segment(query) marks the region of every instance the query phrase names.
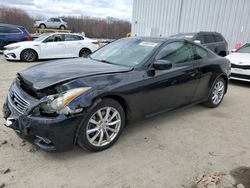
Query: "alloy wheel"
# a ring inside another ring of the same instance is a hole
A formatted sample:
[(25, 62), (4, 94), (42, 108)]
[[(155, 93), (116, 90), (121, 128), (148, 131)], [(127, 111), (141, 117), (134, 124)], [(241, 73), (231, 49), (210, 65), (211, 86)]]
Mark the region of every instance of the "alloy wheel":
[(111, 107), (105, 107), (96, 111), (89, 120), (86, 131), (87, 138), (90, 144), (97, 147), (101, 147), (107, 145), (114, 140), (117, 136), (120, 130), (121, 126), (121, 116), (119, 112), (115, 108)]
[(225, 89), (224, 83), (222, 81), (218, 81), (215, 85), (213, 89), (212, 96), (212, 102), (216, 105), (220, 103), (223, 98)]
[(33, 51), (29, 50), (25, 50), (27, 51), (23, 52), (23, 57), (25, 61), (30, 62), (34, 61), (36, 57), (36, 55)]

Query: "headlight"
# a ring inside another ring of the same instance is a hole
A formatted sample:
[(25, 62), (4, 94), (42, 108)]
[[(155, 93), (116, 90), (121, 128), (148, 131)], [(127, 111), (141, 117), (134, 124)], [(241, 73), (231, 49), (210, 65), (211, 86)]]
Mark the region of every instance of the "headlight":
[(19, 48), (21, 46), (15, 46), (11, 47), (5, 47), (6, 50), (13, 50)]
[(89, 90), (92, 87), (84, 87), (82, 88), (78, 88), (69, 90), (65, 92), (59, 94), (47, 96), (48, 101), (46, 102), (48, 103), (43, 103), (40, 107), (44, 112), (48, 113), (52, 113), (65, 114), (74, 113), (78, 113), (82, 111), (82, 109), (71, 110), (67, 105), (74, 99), (83, 93)]

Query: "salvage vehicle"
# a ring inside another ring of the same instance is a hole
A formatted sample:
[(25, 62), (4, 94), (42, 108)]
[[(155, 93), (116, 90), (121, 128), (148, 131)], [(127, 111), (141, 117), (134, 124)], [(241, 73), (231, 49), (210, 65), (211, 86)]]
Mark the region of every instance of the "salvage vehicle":
[(3, 50), (6, 45), (13, 43), (24, 41), (28, 41), (32, 40), (32, 38), (26, 28), (22, 26), (17, 25), (7, 24), (0, 23), (0, 50)]
[(250, 82), (250, 43), (246, 43), (246, 44), (239, 48), (239, 49), (231, 51), (234, 52), (229, 55), (225, 57), (230, 60), (231, 64), (231, 79), (245, 81)]
[(129, 122), (152, 116), (186, 106), (202, 103), (211, 108), (219, 106), (223, 99), (224, 95), (227, 91), (228, 79), (230, 72), (230, 61), (218, 56), (211, 51), (195, 43), (181, 39), (148, 38), (134, 37), (117, 40), (101, 48), (87, 58), (79, 58), (47, 62), (36, 65), (18, 73), (10, 87), (6, 102), (3, 108), (6, 126), (15, 130), (20, 135), (24, 135), (28, 138), (32, 138), (35, 145), (47, 151), (63, 151), (73, 148), (77, 143), (81, 148), (93, 151), (99, 151), (109, 148), (119, 139), (125, 125)]
[(34, 25), (35, 28), (39, 28), (43, 29), (48, 28), (60, 29), (63, 30), (67, 28), (68, 26), (67, 27), (67, 22), (66, 22), (61, 18), (48, 18), (50, 19), (40, 21), (36, 21)]
[(7, 60), (20, 60), (26, 62), (33, 62), (39, 59), (46, 59), (63, 58), (82, 57), (86, 57), (93, 52), (99, 48), (99, 42), (88, 38), (78, 34), (64, 33), (55, 33), (51, 34), (47, 33), (42, 35), (33, 41), (29, 41), (16, 43), (8, 45), (4, 47), (4, 54)]
[(228, 53), (228, 44), (224, 37), (223, 38), (222, 34), (215, 32), (198, 32), (196, 33), (182, 33), (175, 35), (174, 35), (170, 37), (177, 38), (181, 39), (179, 38), (190, 40), (199, 44), (201, 44), (214, 52), (220, 56), (225, 57)]

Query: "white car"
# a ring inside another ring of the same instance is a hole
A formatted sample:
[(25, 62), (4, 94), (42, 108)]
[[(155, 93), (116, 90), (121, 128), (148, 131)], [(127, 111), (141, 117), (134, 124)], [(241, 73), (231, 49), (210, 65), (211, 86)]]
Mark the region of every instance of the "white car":
[(60, 29), (63, 30), (67, 28), (67, 22), (66, 22), (61, 18), (49, 18), (48, 20), (38, 21), (35, 22), (34, 27), (43, 29), (48, 28)]
[(31, 62), (35, 61), (39, 59), (44, 59), (65, 58), (82, 57), (86, 57), (90, 54), (95, 51), (99, 48), (99, 42), (77, 34), (62, 33), (58, 33), (50, 34), (46, 33), (41, 35), (41, 36), (33, 41), (28, 41), (16, 43), (11, 44), (4, 47), (4, 54), (7, 60), (19, 60), (27, 62)]
[(233, 53), (232, 53), (225, 57), (230, 60), (231, 64), (231, 77), (229, 78), (236, 80), (246, 81), (250, 82), (250, 43), (247, 43), (237, 50), (233, 50)]

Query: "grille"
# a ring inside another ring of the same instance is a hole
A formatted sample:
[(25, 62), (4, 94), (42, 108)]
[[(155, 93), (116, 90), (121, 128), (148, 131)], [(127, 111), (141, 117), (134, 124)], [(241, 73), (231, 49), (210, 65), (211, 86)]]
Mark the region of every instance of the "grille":
[(15, 91), (12, 87), (12, 89), (9, 93), (10, 100), (11, 100), (14, 105), (14, 106), (18, 112), (22, 113), (22, 114), (26, 112), (30, 104), (17, 93), (17, 91)]
[(237, 65), (232, 63), (231, 66), (231, 68), (235, 68), (244, 69), (250, 69), (250, 65)]

